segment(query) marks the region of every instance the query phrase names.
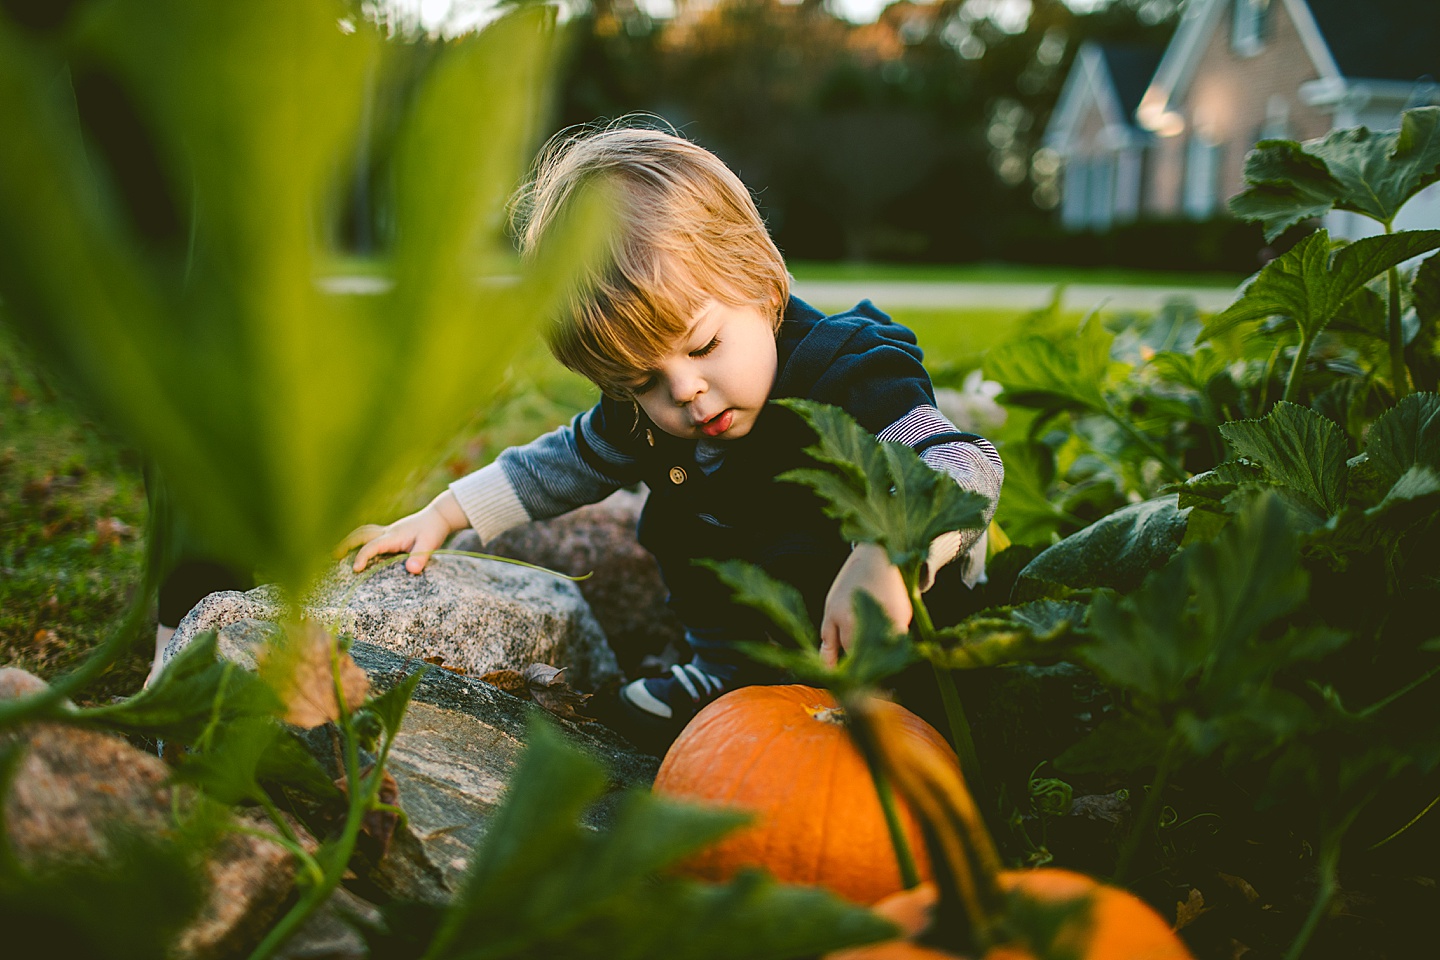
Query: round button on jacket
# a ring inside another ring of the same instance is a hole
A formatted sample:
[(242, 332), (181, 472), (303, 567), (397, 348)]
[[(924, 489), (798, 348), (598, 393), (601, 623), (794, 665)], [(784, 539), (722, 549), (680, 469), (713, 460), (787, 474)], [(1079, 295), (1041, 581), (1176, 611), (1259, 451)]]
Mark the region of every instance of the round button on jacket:
[(669, 471), (669, 478), (675, 484), (681, 484), (688, 478), (685, 470), (679, 466), (674, 466)]

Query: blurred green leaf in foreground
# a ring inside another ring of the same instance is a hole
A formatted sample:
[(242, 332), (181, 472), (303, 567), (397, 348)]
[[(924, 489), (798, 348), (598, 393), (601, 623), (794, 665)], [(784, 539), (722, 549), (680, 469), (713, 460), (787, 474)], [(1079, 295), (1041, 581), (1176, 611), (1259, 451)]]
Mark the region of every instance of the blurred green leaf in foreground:
[(523, 173), (534, 138), (554, 48), (551, 10), (531, 5), (510, 13), (473, 38), (443, 46), (402, 106), (388, 167), (392, 228), (381, 242), (376, 291), (363, 295), (328, 292), (343, 198), (358, 166), (367, 92), (405, 50), (335, 0), (99, 0), (78, 6), (54, 33), (34, 35), (0, 15), (0, 312), (62, 377), (155, 463), (187, 516), (239, 566), (262, 568), (291, 588), (302, 586), (338, 540), (460, 427), (497, 384), (512, 353), (560, 294), (581, 247), (561, 242), (550, 260), (521, 266), (503, 232), (505, 201)]

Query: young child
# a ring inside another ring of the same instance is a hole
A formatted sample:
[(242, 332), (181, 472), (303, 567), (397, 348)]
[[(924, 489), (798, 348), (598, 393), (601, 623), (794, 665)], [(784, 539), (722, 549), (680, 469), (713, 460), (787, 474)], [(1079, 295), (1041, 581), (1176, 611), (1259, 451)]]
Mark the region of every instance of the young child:
[[(852, 642), (854, 592), (870, 592), (900, 628), (908, 625), (912, 611), (899, 573), (877, 545), (846, 543), (811, 491), (775, 478), (790, 468), (814, 464), (803, 451), (814, 436), (796, 415), (767, 401), (794, 396), (840, 406), (881, 439), (910, 444), (929, 465), (996, 502), (1003, 478), (1002, 462), (988, 441), (959, 431), (940, 413), (914, 335), (866, 302), (828, 318), (789, 294), (789, 275), (746, 187), (717, 157), (680, 137), (648, 129), (614, 128), (552, 140), (516, 205), (523, 252), (533, 256), (582, 189), (601, 182), (613, 196), (618, 226), (606, 260), (587, 276), (546, 335), (555, 357), (602, 388), (603, 400), (556, 431), (502, 453), (495, 462), (455, 482), (423, 509), (386, 527), (363, 527), (347, 543), (363, 545), (353, 564), (357, 572), (379, 554), (408, 551), (407, 570), (417, 574), (452, 532), (472, 526), (484, 542), (516, 524), (555, 516), (641, 481), (650, 491), (639, 525), (639, 541), (655, 555), (694, 656), (664, 677), (638, 679), (620, 689), (621, 708), (635, 723), (672, 737), (699, 708), (736, 685), (779, 680), (735, 649), (734, 642), (765, 637), (768, 621), (731, 600), (730, 589), (693, 560), (743, 558), (799, 588), (820, 628), (823, 654), (832, 664)], [(932, 544), (926, 578), (948, 580), (946, 589), (967, 592), (984, 572), (984, 532), (969, 529), (941, 536)]]

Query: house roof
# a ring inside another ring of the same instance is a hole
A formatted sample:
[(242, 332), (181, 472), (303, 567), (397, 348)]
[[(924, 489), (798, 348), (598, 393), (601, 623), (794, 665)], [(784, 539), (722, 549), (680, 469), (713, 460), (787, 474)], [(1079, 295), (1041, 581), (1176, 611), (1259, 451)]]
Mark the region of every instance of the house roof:
[[(1320, 79), (1342, 91), (1348, 84), (1372, 81), (1410, 83), (1440, 74), (1440, 13), (1434, 0), (1288, 0), (1271, 0), (1273, 8), (1282, 9), (1290, 16)], [(1168, 112), (1183, 98), (1211, 34), (1231, 8), (1233, 0), (1193, 0), (1183, 8), (1181, 22), (1142, 100), (1138, 118), (1144, 127), (1155, 130), (1165, 123)]]
[(1096, 106), (1103, 118), (1109, 135), (1114, 143), (1133, 142), (1148, 135), (1135, 124), (1135, 112), (1159, 61), (1161, 52), (1157, 49), (1125, 44), (1103, 44), (1087, 40), (1079, 49), (1048, 125), (1045, 140), (1051, 146), (1063, 149), (1076, 135), (1090, 105)]
[(1434, 0), (1366, 0), (1364, 4), (1349, 0), (1306, 0), (1316, 23), (1342, 74), (1347, 78), (1414, 81), (1423, 77), (1440, 78), (1440, 5)]
[(1104, 61), (1127, 122), (1132, 122), (1137, 108), (1154, 75), (1163, 51), (1152, 47), (1129, 44), (1098, 44), (1099, 51)]

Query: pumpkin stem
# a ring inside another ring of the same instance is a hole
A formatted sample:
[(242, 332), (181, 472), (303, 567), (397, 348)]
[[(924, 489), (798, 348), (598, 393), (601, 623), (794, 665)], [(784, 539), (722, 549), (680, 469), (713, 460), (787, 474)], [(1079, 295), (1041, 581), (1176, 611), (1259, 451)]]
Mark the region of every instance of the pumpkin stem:
[(885, 820), (892, 846), (895, 853), (902, 884), (906, 890), (919, 886), (920, 878), (911, 847), (899, 814), (895, 796), (890, 783), (879, 761), (878, 752), (871, 738), (871, 727), (863, 722), (859, 724), (849, 723), (849, 732), (859, 747), (871, 775)]
[[(871, 701), (861, 700), (847, 707), (853, 727), (863, 731), (856, 741), (867, 756), (873, 755), (883, 773), (919, 819), (927, 841), (940, 898), (934, 913), (931, 936), (949, 950), (981, 952), (1004, 940), (1005, 899), (997, 880), (1002, 863), (960, 772), (950, 758), (907, 737), (896, 719), (870, 707)], [(963, 918), (964, 928), (952, 926)], [(962, 911), (952, 909), (958, 901)]]

